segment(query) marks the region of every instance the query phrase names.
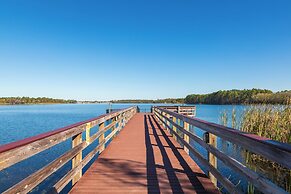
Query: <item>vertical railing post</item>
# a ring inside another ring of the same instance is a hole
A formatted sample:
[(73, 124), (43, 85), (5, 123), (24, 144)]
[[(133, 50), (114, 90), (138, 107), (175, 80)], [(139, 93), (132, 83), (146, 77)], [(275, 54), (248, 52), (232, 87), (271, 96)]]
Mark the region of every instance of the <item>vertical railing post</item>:
[[(72, 169), (78, 166), (78, 165), (82, 160), (82, 151), (80, 151), (72, 160)], [(72, 137), (72, 146), (73, 148), (82, 143), (82, 133), (79, 134)], [(83, 169), (79, 170), (77, 174), (73, 177), (72, 182), (73, 185), (81, 178), (82, 174), (82, 170)]]
[(125, 118), (126, 120), (125, 116), (126, 118), (126, 113), (124, 111), (122, 114), (122, 129), (125, 125)]
[[(167, 118), (166, 123), (170, 128), (170, 121), (168, 120), (170, 117), (169, 113), (168, 115), (167, 113), (166, 116), (168, 119)], [(168, 129), (166, 130), (170, 132), (170, 130), (168, 127), (165, 129)]]
[(86, 126), (86, 141), (89, 145), (90, 141), (90, 135), (91, 123), (87, 123)]
[(169, 130), (166, 125), (165, 122), (165, 120), (163, 116), (167, 116), (166, 117), (168, 116), (166, 113), (161, 111), (161, 116), (162, 114), (161, 121), (162, 125), (163, 123), (164, 128)]
[[(181, 121), (178, 117), (176, 120), (176, 124), (180, 126), (181, 126)], [(179, 128), (176, 128), (177, 134), (180, 134), (180, 132)]]
[[(175, 124), (177, 124), (177, 118), (173, 116), (172, 119)], [(174, 132), (177, 132), (177, 130), (176, 126), (172, 125), (174, 126), (172, 127)], [(176, 141), (177, 139), (177, 138), (175, 134), (173, 134), (173, 137)]]
[[(162, 122), (163, 123), (163, 127), (166, 129), (167, 129), (166, 124)], [(162, 114), (163, 116), (167, 116), (166, 115), (163, 111)], [(165, 121), (165, 120), (162, 116), (162, 120)]]
[[(209, 162), (213, 167), (217, 168), (217, 158), (210, 152), (208, 152), (208, 158)], [(209, 141), (208, 143), (212, 146), (216, 148), (217, 146), (217, 136), (213, 134), (209, 133)], [(209, 172), (209, 177), (212, 182), (216, 187), (217, 185), (217, 180), (214, 175)]]
[(120, 123), (119, 118), (120, 120), (120, 114), (115, 117), (116, 119), (116, 124), (115, 125), (118, 132), (119, 132), (121, 128), (120, 127)]
[(119, 131), (123, 128), (122, 123), (122, 114), (123, 113), (119, 114), (117, 120), (118, 118), (118, 125), (117, 128), (118, 126), (118, 131)]
[[(112, 130), (113, 132), (116, 128), (116, 126), (117, 116), (116, 116), (112, 118), (112, 123), (114, 123), (113, 128), (112, 126)], [(112, 136), (115, 137), (116, 137), (116, 133)]]
[(165, 119), (169, 116), (166, 112), (164, 115), (166, 118), (163, 117), (163, 120), (165, 124), (163, 125), (165, 125), (165, 129), (168, 130), (170, 130), (168, 128), (169, 124), (167, 119)]
[(129, 116), (131, 116), (129, 114), (131, 113), (127, 112), (125, 114), (125, 123), (126, 125), (129, 120)]
[[(187, 131), (191, 130), (190, 129), (189, 123), (188, 123), (184, 121), (183, 124), (184, 129)], [(188, 143), (190, 143), (190, 139), (188, 135), (184, 133), (184, 141)], [(185, 145), (184, 148), (185, 152), (189, 155), (189, 150)]]
[(105, 139), (105, 132), (102, 130), (104, 130), (105, 124), (105, 122), (103, 122), (99, 124), (99, 131), (103, 131), (99, 138), (99, 144), (102, 143), (103, 144), (100, 148), (100, 153), (104, 151), (105, 147), (105, 142), (103, 142)]

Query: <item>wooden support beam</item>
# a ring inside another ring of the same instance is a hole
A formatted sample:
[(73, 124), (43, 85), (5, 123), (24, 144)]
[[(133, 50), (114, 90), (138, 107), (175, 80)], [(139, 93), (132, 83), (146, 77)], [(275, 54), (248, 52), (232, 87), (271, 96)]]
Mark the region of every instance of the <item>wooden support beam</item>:
[[(116, 128), (116, 125), (117, 117), (113, 117), (112, 122), (113, 124), (114, 122), (113, 128), (112, 126), (112, 130), (113, 132)], [(116, 135), (115, 133), (113, 137), (117, 136)]]
[[(176, 126), (173, 125), (172, 127), (174, 132), (177, 132), (177, 130)], [(174, 117), (172, 119), (174, 123), (177, 123), (177, 119), (178, 118)], [(173, 137), (176, 141), (177, 140), (177, 136), (174, 134), (173, 133)]]
[(122, 123), (122, 119), (121, 121), (122, 117), (122, 114), (120, 114), (119, 116), (118, 114), (117, 121), (118, 119), (117, 125), (118, 123), (117, 127), (119, 131), (123, 128)]
[[(208, 160), (209, 162), (213, 167), (217, 169), (217, 157), (216, 159), (215, 155), (208, 151)], [(209, 133), (209, 141), (208, 143), (212, 146), (216, 148), (217, 148), (217, 136), (213, 134)], [(210, 172), (209, 173), (209, 177), (212, 182), (216, 187), (217, 185), (217, 180), (215, 176)]]
[[(104, 132), (100, 135), (99, 140), (99, 144), (104, 141), (105, 137), (105, 132)], [(104, 126), (104, 122), (102, 123), (100, 123), (99, 126), (99, 131), (103, 131), (105, 124)], [(105, 143), (101, 146), (100, 150), (100, 154), (103, 150), (104, 152), (105, 147)]]
[(91, 123), (87, 123), (86, 126), (86, 142), (89, 143), (90, 143), (90, 135)]
[[(164, 115), (168, 118), (170, 118), (170, 115), (168, 114)], [(168, 120), (166, 120), (166, 122), (168, 125), (169, 127), (170, 125), (170, 124)], [(170, 133), (170, 129), (166, 127), (166, 128)]]
[[(183, 126), (186, 131), (189, 131), (190, 129), (190, 127), (188, 123), (186, 122), (184, 122)], [(190, 143), (190, 139), (188, 135), (184, 133), (184, 141), (188, 143)], [(189, 155), (189, 150), (184, 144), (184, 149), (187, 154)]]
[[(82, 133), (81, 133), (77, 135), (72, 138), (72, 148), (73, 148), (82, 143)], [(72, 160), (72, 168), (75, 168), (82, 160), (82, 151), (80, 151)], [(82, 170), (79, 170), (79, 171), (74, 177), (72, 180), (72, 184), (74, 185), (82, 176)]]

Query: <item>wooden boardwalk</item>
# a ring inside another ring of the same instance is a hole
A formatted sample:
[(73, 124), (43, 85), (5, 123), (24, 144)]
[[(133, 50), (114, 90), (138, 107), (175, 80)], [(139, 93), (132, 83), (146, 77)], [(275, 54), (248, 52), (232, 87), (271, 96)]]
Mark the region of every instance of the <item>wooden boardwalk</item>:
[(220, 193), (217, 189), (211, 182), (198, 166), (189, 156), (184, 150), (172, 137), (169, 133), (160, 126), (154, 116), (150, 114), (137, 113), (127, 124), (117, 136), (103, 152), (82, 177), (72, 188), (71, 193)]
[[(72, 163), (70, 170), (56, 181), (53, 186), (49, 186), (41, 192), (61, 193), (70, 182), (74, 185), (70, 192), (75, 193), (219, 193), (216, 184), (230, 193), (239, 194), (247, 191), (241, 187), (230, 181), (227, 174), (222, 174), (217, 167), (218, 160), (231, 169), (230, 173), (235, 172), (248, 182), (255, 186), (256, 191), (268, 194), (286, 194), (291, 192), (285, 190), (268, 178), (256, 172), (234, 157), (217, 149), (217, 137), (241, 147), (242, 151), (246, 150), (281, 165), (287, 169), (291, 169), (291, 145), (255, 135), (246, 133), (238, 130), (192, 117), (188, 115), (195, 115), (195, 107), (172, 107), (161, 107), (157, 106), (151, 107), (152, 113), (136, 113), (140, 110), (136, 105), (67, 126), (48, 132), (0, 146), (0, 172), (5, 174), (4, 170), (33, 156), (40, 157), (44, 155), (36, 155), (57, 145), (66, 141), (71, 141), (72, 148), (67, 151), (52, 161), (15, 184), (11, 185), (7, 188), (0, 188), (2, 194), (27, 193), (36, 189), (45, 181), (49, 181), (49, 177), (67, 164)], [(209, 171), (209, 178), (203, 173), (199, 167), (188, 155), (188, 151), (205, 168)], [(207, 151), (208, 157), (204, 157), (195, 148), (192, 142), (196, 142)], [(203, 139), (189, 128), (196, 127), (204, 131)], [(88, 153), (83, 151), (97, 141), (100, 142)], [(89, 162), (93, 163), (82, 177), (82, 171)], [(94, 133), (89, 131), (94, 127), (98, 127), (98, 131)], [(96, 161), (91, 161), (100, 151), (101, 153)], [(182, 142), (184, 147), (180, 146), (177, 141)], [(104, 150), (105, 146), (111, 141), (110, 145)], [(171, 131), (170, 135), (167, 130)]]

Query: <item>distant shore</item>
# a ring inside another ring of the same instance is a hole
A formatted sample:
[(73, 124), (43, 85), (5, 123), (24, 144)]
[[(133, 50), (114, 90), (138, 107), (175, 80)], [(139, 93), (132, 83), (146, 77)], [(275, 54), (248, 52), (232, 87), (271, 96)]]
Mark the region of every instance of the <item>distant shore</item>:
[(9, 105), (34, 104), (73, 104), (78, 102), (75, 100), (71, 100), (57, 99), (45, 97), (36, 97), (38, 98), (30, 97), (0, 97), (0, 105)]
[(0, 105), (25, 105), (48, 104), (93, 104), (110, 103), (115, 104), (119, 103), (146, 104), (200, 104), (223, 105), (235, 105), (258, 104), (284, 104), (291, 105), (291, 90), (287, 90), (278, 92), (272, 92), (271, 90), (263, 89), (248, 89), (240, 90), (234, 89), (232, 90), (222, 90), (215, 92), (207, 94), (192, 94), (188, 95), (184, 98), (169, 98), (152, 100), (146, 99), (126, 99), (120, 100), (98, 101), (84, 101), (70, 100), (58, 99), (43, 97), (32, 98), (30, 97), (0, 97)]

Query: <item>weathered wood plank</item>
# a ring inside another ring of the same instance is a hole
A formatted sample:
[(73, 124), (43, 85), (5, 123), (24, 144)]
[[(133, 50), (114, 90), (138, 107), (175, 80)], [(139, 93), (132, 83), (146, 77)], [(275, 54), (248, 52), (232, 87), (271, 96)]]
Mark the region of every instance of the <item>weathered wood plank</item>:
[[(166, 110), (180, 114), (189, 116), (194, 117), (195, 115), (196, 110), (196, 106), (157, 106), (160, 108), (166, 109)], [(154, 106), (153, 108), (155, 108)]]
[(156, 107), (156, 109), (169, 114), (186, 122), (193, 126), (197, 127), (222, 138), (235, 144), (239, 145), (252, 152), (260, 155), (265, 157), (270, 160), (278, 163), (290, 169), (291, 167), (291, 145), (286, 144), (270, 140), (270, 139), (260, 137), (252, 134), (248, 134), (234, 129), (213, 123), (204, 121), (196, 118), (192, 118), (185, 116), (163, 109)]
[[(216, 159), (215, 155), (208, 151), (208, 158), (209, 162), (213, 167), (217, 169), (217, 157)], [(217, 146), (217, 139), (215, 135), (211, 134), (209, 134), (209, 144), (214, 147), (216, 148)], [(217, 180), (215, 176), (210, 172), (209, 173), (209, 177), (212, 183), (216, 186), (217, 186)]]
[[(187, 132), (188, 131), (190, 130), (190, 127), (188, 123), (184, 122), (183, 126), (184, 124), (184, 128)], [(184, 140), (185, 142), (190, 143), (190, 139), (188, 135), (184, 133)], [(185, 152), (189, 154), (189, 150), (185, 145), (184, 148)], [(169, 126), (169, 125), (167, 122), (168, 126)]]
[[(76, 147), (77, 146), (82, 143), (82, 133), (77, 135), (72, 138), (72, 148)], [(72, 168), (73, 168), (79, 164), (82, 160), (82, 149), (72, 160)], [(81, 178), (82, 174), (82, 170), (80, 170), (73, 178), (72, 183), (73, 185)]]
[[(167, 128), (172, 131), (172, 133), (176, 135), (177, 139), (179, 139), (190, 151), (207, 169), (208, 170), (217, 178), (224, 187), (225, 188), (231, 193), (238, 194), (236, 193), (242, 194), (242, 192), (237, 189), (226, 177), (222, 176), (218, 170), (216, 168), (209, 164), (209, 162), (195, 149), (188, 143), (184, 141), (184, 139), (178, 135), (178, 133), (173, 130), (170, 126), (166, 125)], [(164, 122), (161, 115), (159, 115), (156, 111), (156, 117), (162, 121), (162, 123), (166, 124), (165, 120)]]
[[(72, 159), (72, 163), (73, 169), (77, 169), (72, 178), (73, 184), (77, 182), (82, 175), (82, 169), (78, 168), (82, 164), (87, 165), (89, 159), (93, 157), (93, 151), (87, 156), (85, 157), (86, 161), (82, 162), (82, 150), (102, 135), (108, 130), (125, 119), (121, 115), (127, 116), (127, 121), (132, 117), (135, 112), (135, 106), (118, 112), (100, 116), (96, 118), (81, 122), (59, 129), (23, 140), (6, 145), (0, 146), (0, 170), (4, 169), (12, 165), (36, 154), (51, 147), (72, 137), (72, 149), (42, 168), (23, 180), (12, 187), (5, 191), (5, 193), (26, 193), (30, 191), (65, 164)], [(107, 126), (106, 126), (90, 137), (90, 129), (100, 123), (104, 124), (104, 122), (112, 118), (116, 120)], [(110, 133), (110, 135), (102, 140), (101, 143), (94, 151), (98, 150), (123, 126), (118, 124), (118, 127)], [(86, 141), (82, 142), (82, 132), (86, 130)]]
[(66, 140), (85, 130), (87, 123), (91, 123), (91, 127), (93, 127), (100, 123), (110, 119), (124, 112), (129, 112), (130, 108), (117, 112), (105, 115), (92, 119), (74, 124), (67, 127), (61, 128), (53, 131), (29, 138), (16, 142), (5, 145), (0, 146), (0, 170), (2, 170), (17, 163), (30, 157), (45, 150)]
[[(105, 133), (104, 132), (100, 135), (99, 140), (99, 144), (104, 141), (105, 137)], [(104, 130), (104, 123), (100, 123), (99, 126), (99, 130), (102, 130), (100, 131)], [(100, 154), (103, 150), (104, 152), (105, 146), (105, 144), (102, 144), (100, 150)]]
[(23, 146), (22, 147), (18, 147), (12, 150), (7, 151), (2, 153), (0, 153), (0, 170), (2, 170), (12, 165), (28, 158), (36, 154), (56, 145), (61, 142), (62, 142), (83, 131), (83, 126), (78, 126), (80, 127), (75, 127), (67, 131), (62, 132), (37, 141)]
[(86, 126), (86, 142), (89, 143), (90, 141), (90, 135), (91, 123), (87, 123)]
[(84, 142), (80, 144), (67, 152), (60, 157), (56, 159), (52, 162), (46, 166), (37, 171), (20, 182), (15, 185), (4, 192), (2, 193), (5, 194), (26, 193), (30, 191), (43, 181), (48, 177), (55, 172), (74, 157), (83, 149), (86, 147), (86, 143)]
[(99, 151), (100, 153), (102, 148), (105, 144), (105, 140), (102, 141), (98, 143), (100, 144), (86, 156), (78, 165), (73, 168), (63, 177), (54, 185), (55, 190), (59, 193), (60, 192), (61, 192), (64, 187), (77, 175), (79, 171), (83, 169), (83, 167), (87, 165), (94, 157), (98, 152)]
[[(98, 158), (80, 180), (72, 189), (70, 193), (132, 193), (146, 194), (147, 193), (212, 193), (218, 194), (219, 192), (196, 164), (184, 151), (181, 147), (170, 135), (167, 131), (162, 129), (152, 114), (147, 114), (139, 113), (129, 122), (118, 136)], [(148, 161), (152, 151), (154, 151), (154, 158), (150, 158), (153, 163)], [(164, 163), (166, 157), (170, 163)]]
[[(233, 158), (225, 154), (217, 149), (212, 145), (208, 144), (202, 140), (202, 139), (191, 132), (184, 129), (180, 126), (170, 121), (172, 125), (176, 125), (176, 127), (180, 129), (184, 134), (186, 134), (192, 139), (198, 143), (203, 147), (209, 152), (210, 152), (219, 159), (225, 164), (240, 174), (245, 177), (255, 186), (260, 190), (265, 193), (270, 193), (268, 194), (274, 193), (283, 194), (287, 192), (282, 189), (267, 179), (262, 176), (261, 176), (247, 167)], [(157, 114), (158, 114), (162, 116), (161, 114), (157, 112)]]
[(73, 179), (74, 175), (75, 177), (78, 173), (78, 171), (82, 170), (85, 165), (96, 155), (99, 150), (100, 154), (105, 148), (105, 144), (117, 133), (115, 132), (119, 131), (121, 127), (122, 129), (122, 125), (121, 125), (110, 133), (105, 139), (105, 137), (104, 133), (108, 130), (114, 127), (117, 121), (118, 122), (122, 120), (122, 118), (118, 118), (120, 119), (114, 122), (113, 122), (105, 127), (104, 128), (104, 123), (100, 123), (99, 126), (99, 130), (94, 138), (95, 139), (99, 138), (99, 142), (98, 146), (85, 157), (78, 165), (73, 168), (61, 179), (54, 185), (54, 187), (58, 193), (59, 192)]
[(18, 141), (10, 143), (0, 146), (0, 153), (6, 152), (7, 151), (12, 150), (16, 148), (21, 147), (30, 143), (35, 142), (39, 140), (41, 140), (53, 135), (58, 134), (60, 133), (76, 127), (85, 126), (86, 123), (92, 122), (92, 127), (93, 127), (100, 123), (110, 119), (115, 116), (124, 112), (127, 112), (133, 108), (134, 107), (129, 107), (131, 108), (124, 109), (118, 112), (116, 112), (108, 114), (101, 115), (95, 118), (90, 119), (85, 121), (80, 122), (61, 128), (51, 131), (38, 135), (31, 137)]

